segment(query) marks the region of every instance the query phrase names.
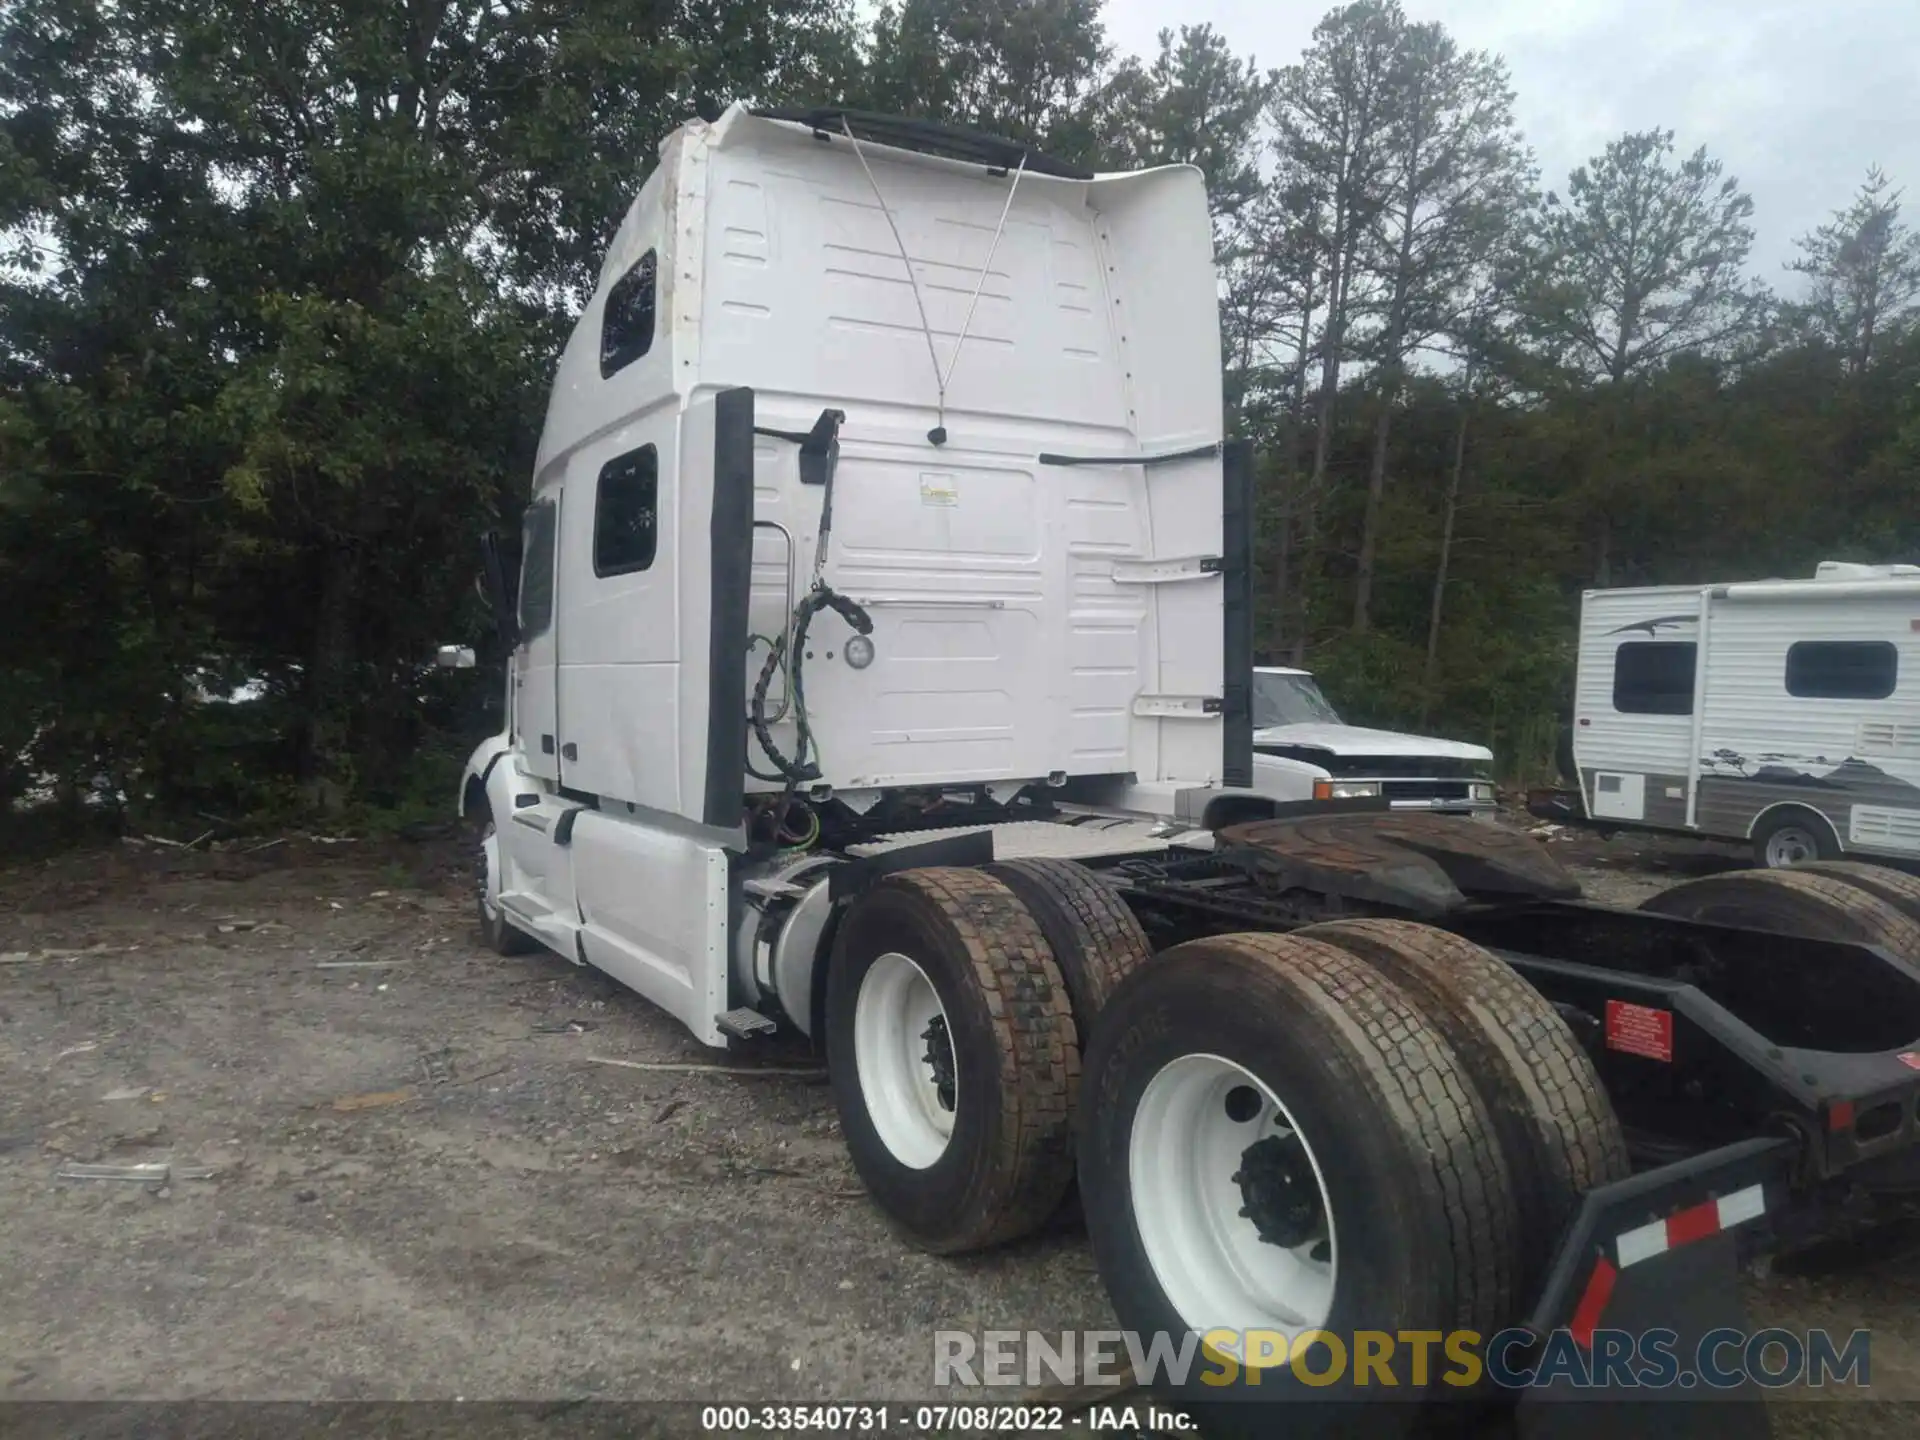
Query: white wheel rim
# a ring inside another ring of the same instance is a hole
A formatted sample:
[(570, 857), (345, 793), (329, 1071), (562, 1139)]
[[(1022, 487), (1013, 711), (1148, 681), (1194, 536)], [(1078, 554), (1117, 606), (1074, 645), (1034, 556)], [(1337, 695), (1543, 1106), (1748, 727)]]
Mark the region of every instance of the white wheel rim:
[[(925, 1169), (937, 1162), (951, 1140), (955, 1111), (941, 1100), (933, 1065), (927, 1058), (930, 1046), (927, 1032), (937, 1023), (947, 1030), (951, 1051), (951, 1029), (935, 989), (917, 963), (901, 953), (889, 952), (879, 957), (862, 978), (854, 1015), (854, 1051), (860, 1091), (877, 1134), (894, 1158), (911, 1169)], [(953, 1092), (957, 1095), (957, 1060)]]
[[(1129, 1188), (1136, 1227), (1160, 1287), (1190, 1330), (1273, 1330), (1292, 1336), (1326, 1325), (1335, 1291), (1338, 1257), (1334, 1220), (1323, 1172), (1305, 1136), (1273, 1092), (1246, 1068), (1218, 1056), (1192, 1053), (1169, 1062), (1149, 1081), (1134, 1117), (1130, 1135)], [(1249, 1148), (1258, 1142), (1297, 1136), (1317, 1191), (1319, 1220), (1303, 1240), (1289, 1247), (1263, 1239), (1256, 1221), (1239, 1213), (1250, 1201), (1235, 1177)]]
[(1814, 836), (1803, 827), (1787, 826), (1773, 832), (1768, 839), (1767, 856), (1769, 866), (1776, 869), (1818, 857), (1818, 845)]

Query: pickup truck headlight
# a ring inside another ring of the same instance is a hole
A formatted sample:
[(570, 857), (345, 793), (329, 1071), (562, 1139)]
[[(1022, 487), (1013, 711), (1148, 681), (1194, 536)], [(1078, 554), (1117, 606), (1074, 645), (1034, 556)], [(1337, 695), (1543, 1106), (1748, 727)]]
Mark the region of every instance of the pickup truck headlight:
[(1313, 794), (1314, 800), (1328, 800), (1378, 797), (1381, 793), (1381, 783), (1377, 781), (1353, 781), (1332, 779), (1314, 781)]
[(1496, 788), (1494, 783), (1490, 781), (1476, 781), (1470, 783), (1468, 789), (1470, 800), (1476, 802), (1493, 802), (1496, 797)]

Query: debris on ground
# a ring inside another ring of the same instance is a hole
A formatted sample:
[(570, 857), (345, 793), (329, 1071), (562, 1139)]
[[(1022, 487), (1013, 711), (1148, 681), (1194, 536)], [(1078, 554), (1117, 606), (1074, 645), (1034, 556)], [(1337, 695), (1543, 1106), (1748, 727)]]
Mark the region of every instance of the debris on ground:
[(601, 1056), (586, 1056), (586, 1060), (592, 1063), (649, 1072), (712, 1074), (748, 1077), (791, 1077), (817, 1079), (825, 1078), (824, 1067), (739, 1066), (693, 1062), (665, 1062), (637, 1061)]
[(416, 1098), (417, 1092), (410, 1088), (390, 1091), (375, 1092), (339, 1097), (332, 1102), (331, 1109), (337, 1112), (353, 1112), (395, 1105)]
[(164, 1182), (169, 1178), (170, 1166), (164, 1162), (140, 1162), (128, 1164), (74, 1164), (63, 1167), (57, 1172), (61, 1179), (142, 1182)]
[(69, 961), (83, 957), (119, 953), (128, 953), (139, 949), (138, 944), (118, 947), (99, 944), (82, 948), (49, 948), (36, 951), (13, 951), (0, 953), (0, 965), (23, 964), (56, 960)]

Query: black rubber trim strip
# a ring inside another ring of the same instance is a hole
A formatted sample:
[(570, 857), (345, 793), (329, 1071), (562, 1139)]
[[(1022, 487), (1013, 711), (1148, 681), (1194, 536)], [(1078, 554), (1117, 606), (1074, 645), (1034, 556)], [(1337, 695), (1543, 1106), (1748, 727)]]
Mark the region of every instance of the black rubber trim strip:
[(883, 875), (907, 869), (942, 866), (979, 868), (992, 863), (995, 857), (993, 831), (983, 829), (890, 850), (871, 856), (850, 858), (847, 862), (831, 867), (828, 874), (830, 900), (837, 904), (862, 892)]
[(1045, 451), (1037, 456), (1038, 463), (1051, 466), (1095, 466), (1099, 467), (1140, 466), (1146, 467), (1194, 459), (1207, 458), (1220, 455), (1226, 447), (1224, 442), (1213, 442), (1208, 444), (1178, 451), (1152, 455), (1118, 456), (1110, 457), (1065, 455)]
[(983, 165), (995, 170), (1010, 170), (1023, 164), (1028, 173), (1080, 180), (1095, 179), (1095, 172), (1009, 139), (973, 129), (864, 111), (827, 107), (756, 108), (749, 112), (759, 117), (806, 125), (826, 140), (843, 138), (848, 129), (861, 141)]
[(714, 445), (713, 499), (710, 519), (709, 684), (703, 821), (710, 826), (733, 828), (741, 824), (744, 799), (747, 700), (745, 662), (749, 631), (748, 610), (752, 557), (754, 497), (754, 391), (740, 386), (720, 392), (713, 401)]
[(1224, 722), (1222, 776), (1225, 787), (1251, 788), (1253, 784), (1253, 734), (1251, 696), (1253, 673), (1253, 449), (1250, 440), (1227, 442), (1223, 451), (1222, 573), (1223, 577), (1223, 712)]

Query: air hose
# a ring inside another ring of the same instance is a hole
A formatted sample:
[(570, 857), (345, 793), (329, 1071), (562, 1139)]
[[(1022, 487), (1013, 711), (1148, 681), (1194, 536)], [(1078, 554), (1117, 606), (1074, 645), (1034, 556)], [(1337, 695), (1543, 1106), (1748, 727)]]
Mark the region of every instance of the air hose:
[[(803, 673), (806, 638), (812, 619), (823, 609), (834, 609), (860, 635), (869, 635), (874, 627), (871, 618), (858, 603), (832, 590), (825, 582), (817, 579), (812, 590), (795, 607), (790, 628), (791, 652), (785, 635), (773, 641), (754, 688), (750, 715), (755, 737), (779, 774), (770, 775), (748, 768), (758, 779), (783, 780), (791, 787), (821, 778), (805, 700)], [(789, 759), (774, 743), (768, 718), (768, 694), (773, 678), (784, 662), (787, 672), (791, 714), (796, 724), (795, 754)]]

